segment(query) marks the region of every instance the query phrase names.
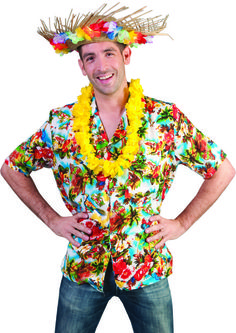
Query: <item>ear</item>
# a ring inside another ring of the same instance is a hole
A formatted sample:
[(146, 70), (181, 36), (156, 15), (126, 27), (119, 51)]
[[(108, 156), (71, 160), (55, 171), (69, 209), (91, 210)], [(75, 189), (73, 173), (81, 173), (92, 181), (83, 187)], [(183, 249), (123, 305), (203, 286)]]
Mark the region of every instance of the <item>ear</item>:
[(124, 64), (126, 65), (130, 64), (131, 54), (131, 50), (129, 46), (126, 46), (124, 50), (123, 49), (123, 54)]
[(78, 59), (78, 62), (81, 70), (84, 76), (86, 76), (87, 75), (85, 70), (84, 67), (83, 61), (80, 59)]

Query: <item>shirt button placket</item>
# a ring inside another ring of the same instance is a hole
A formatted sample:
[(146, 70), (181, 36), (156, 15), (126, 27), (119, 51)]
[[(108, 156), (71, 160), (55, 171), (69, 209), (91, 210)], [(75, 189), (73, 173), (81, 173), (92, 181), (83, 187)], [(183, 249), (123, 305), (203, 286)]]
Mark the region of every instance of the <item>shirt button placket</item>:
[[(109, 199), (108, 205), (107, 208), (107, 213), (109, 217), (110, 217), (111, 201), (110, 197), (109, 188), (110, 180), (108, 176), (105, 181), (105, 185), (104, 190), (106, 192), (107, 196)], [(107, 248), (110, 252), (111, 251), (111, 247), (110, 236), (109, 238), (109, 244), (107, 244)], [(109, 232), (110, 234), (110, 219), (109, 220), (108, 224)]]

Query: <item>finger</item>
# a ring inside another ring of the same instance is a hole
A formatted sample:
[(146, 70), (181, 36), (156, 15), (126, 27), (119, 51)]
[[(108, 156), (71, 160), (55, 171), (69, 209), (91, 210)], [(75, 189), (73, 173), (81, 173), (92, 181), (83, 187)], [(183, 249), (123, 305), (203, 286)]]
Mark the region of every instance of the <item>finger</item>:
[(83, 218), (89, 218), (89, 217), (88, 213), (84, 212), (80, 212), (82, 213), (77, 213), (74, 215), (72, 216), (75, 217), (77, 219), (83, 219), (81, 218), (85, 219)]
[(72, 225), (74, 229), (79, 230), (88, 234), (91, 234), (92, 232), (92, 230), (84, 225), (84, 224), (76, 222), (77, 223), (73, 223)]
[(68, 235), (68, 237), (67, 238), (70, 243), (76, 247), (80, 247), (82, 245), (71, 236), (73, 235)]
[(154, 215), (150, 217), (149, 221), (152, 222), (156, 221), (160, 221), (161, 217), (160, 215)]
[(152, 236), (147, 238), (146, 241), (149, 243), (160, 239), (165, 236), (163, 232), (160, 232)]
[(74, 236), (82, 239), (83, 240), (87, 241), (89, 240), (89, 236), (86, 234), (77, 230), (78, 229), (74, 229), (71, 231), (71, 235), (75, 235)]
[(155, 225), (149, 227), (145, 229), (145, 232), (148, 233), (157, 232), (161, 230), (161, 228), (159, 224)]
[(158, 249), (164, 246), (167, 240), (164, 238), (156, 245), (155, 244), (155, 249)]

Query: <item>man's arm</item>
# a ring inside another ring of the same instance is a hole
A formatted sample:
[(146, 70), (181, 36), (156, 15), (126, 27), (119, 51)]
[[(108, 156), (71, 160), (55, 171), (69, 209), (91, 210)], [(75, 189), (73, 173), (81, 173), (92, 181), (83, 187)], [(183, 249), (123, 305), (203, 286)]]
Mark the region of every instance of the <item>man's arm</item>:
[(160, 239), (162, 240), (156, 245), (156, 248), (159, 248), (164, 245), (166, 241), (175, 239), (179, 237), (184, 233), (206, 212), (219, 197), (231, 181), (235, 175), (235, 170), (232, 166), (228, 159), (225, 160), (216, 172), (211, 178), (204, 181), (197, 194), (194, 198), (184, 210), (174, 219), (166, 219), (158, 215), (152, 216), (149, 220), (153, 222), (156, 221), (159, 223), (150, 227), (145, 230), (146, 233), (156, 233), (152, 237), (148, 237), (146, 240), (149, 242)]
[(53, 232), (59, 236), (63, 237), (70, 241), (75, 246), (81, 245), (73, 239), (72, 235), (80, 238), (87, 241), (90, 237), (86, 234), (91, 234), (91, 230), (79, 223), (79, 220), (82, 219), (88, 218), (88, 213), (78, 213), (73, 216), (65, 217), (60, 216), (47, 202), (41, 195), (31, 177), (27, 177), (21, 173), (13, 170), (4, 163), (1, 169), (1, 174), (20, 199), (25, 203), (27, 207), (49, 227)]

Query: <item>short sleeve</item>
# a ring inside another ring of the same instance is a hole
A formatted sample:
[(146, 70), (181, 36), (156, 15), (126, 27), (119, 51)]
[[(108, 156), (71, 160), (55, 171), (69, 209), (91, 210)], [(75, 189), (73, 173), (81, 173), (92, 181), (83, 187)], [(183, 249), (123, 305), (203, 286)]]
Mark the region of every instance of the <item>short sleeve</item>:
[(195, 127), (192, 123), (174, 104), (173, 107), (173, 115), (177, 122), (176, 135), (176, 157), (179, 161), (181, 163), (187, 166), (191, 169), (199, 174), (205, 179), (211, 178), (217, 170), (220, 165), (226, 158), (226, 153), (214, 142), (208, 137)]
[(52, 148), (51, 127), (49, 122), (47, 121), (40, 128), (36, 133), (32, 135), (29, 139), (18, 146), (10, 155), (4, 162), (11, 168), (22, 173), (27, 177), (32, 171), (36, 171), (43, 168), (43, 167), (50, 168), (53, 166), (53, 152)]

